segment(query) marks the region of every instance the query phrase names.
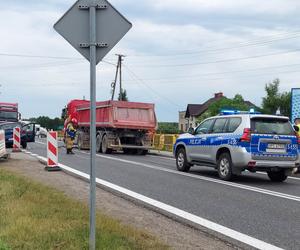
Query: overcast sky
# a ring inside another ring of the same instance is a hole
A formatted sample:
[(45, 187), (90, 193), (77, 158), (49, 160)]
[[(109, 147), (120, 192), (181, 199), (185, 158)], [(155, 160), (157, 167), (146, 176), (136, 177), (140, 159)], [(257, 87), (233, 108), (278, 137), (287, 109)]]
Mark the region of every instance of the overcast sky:
[[(293, 87), (300, 87), (300, 22), (300, 0), (274, 0), (270, 1), (252, 0), (141, 0), (111, 0), (112, 4), (132, 23), (133, 27), (120, 43), (106, 56), (105, 62), (117, 63), (116, 53), (126, 54), (123, 71), (124, 85), (130, 101), (147, 102), (155, 103), (158, 121), (178, 121), (178, 110), (185, 110), (187, 103), (201, 103), (212, 97), (214, 93), (222, 91), (229, 98), (238, 93), (257, 105), (261, 105), (261, 99), (265, 95), (264, 84), (278, 77), (281, 81), (281, 91), (288, 91)], [(59, 35), (53, 29), (53, 25), (68, 9), (75, 2), (71, 0), (49, 0), (39, 1), (29, 0), (23, 1), (17, 0), (1, 1), (0, 16), (0, 82), (1, 101), (18, 102), (22, 116), (26, 118), (46, 115), (51, 117), (60, 116), (62, 108), (72, 99), (89, 98), (89, 63)], [(110, 100), (110, 88), (115, 72), (115, 67), (107, 63), (100, 63), (97, 68), (97, 100)], [(47, 57), (68, 57), (66, 59)], [(21, 55), (33, 56), (27, 58)]]

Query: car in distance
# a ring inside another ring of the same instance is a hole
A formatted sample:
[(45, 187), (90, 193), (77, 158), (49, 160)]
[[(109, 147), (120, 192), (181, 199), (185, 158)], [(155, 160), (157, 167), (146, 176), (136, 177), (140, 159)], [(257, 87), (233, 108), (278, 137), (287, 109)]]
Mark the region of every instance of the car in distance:
[(255, 112), (231, 111), (223, 111), (220, 115), (206, 119), (197, 127), (189, 133), (183, 134), (178, 137), (174, 146), (174, 154), (178, 171), (188, 172), (193, 165), (211, 166), (217, 169), (220, 178), (224, 180), (229, 180), (247, 170), (251, 172), (262, 171), (267, 173), (271, 181), (280, 182), (286, 180), (287, 176), (296, 171), (299, 166), (299, 152), (298, 154), (300, 140), (297, 136), (293, 127), (289, 121), (288, 117), (259, 114)]
[(21, 145), (25, 150), (28, 142), (34, 142), (35, 140), (35, 125), (33, 124), (26, 124), (24, 125), (20, 122), (2, 122), (4, 123), (0, 123), (0, 130), (4, 130), (5, 132), (5, 143), (7, 148), (9, 148), (13, 147), (13, 130), (16, 126), (17, 127), (21, 128)]

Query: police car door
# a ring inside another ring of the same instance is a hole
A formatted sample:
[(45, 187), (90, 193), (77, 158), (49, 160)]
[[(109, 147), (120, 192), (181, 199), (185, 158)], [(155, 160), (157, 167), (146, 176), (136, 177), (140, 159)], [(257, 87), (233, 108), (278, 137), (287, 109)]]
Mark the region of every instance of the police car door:
[(219, 146), (223, 144), (225, 140), (224, 138), (224, 134), (226, 131), (226, 127), (228, 120), (228, 118), (223, 117), (221, 118), (217, 118), (214, 123), (212, 127), (211, 131), (207, 138), (207, 142), (208, 147), (206, 147), (205, 156), (205, 157), (207, 160), (207, 162), (211, 162), (214, 163), (216, 158), (216, 154), (219, 147)]
[(208, 119), (201, 123), (196, 129), (194, 133), (194, 138), (190, 139), (189, 146), (189, 153), (191, 160), (200, 161), (205, 161), (206, 147), (207, 141), (207, 137), (214, 122), (214, 119)]

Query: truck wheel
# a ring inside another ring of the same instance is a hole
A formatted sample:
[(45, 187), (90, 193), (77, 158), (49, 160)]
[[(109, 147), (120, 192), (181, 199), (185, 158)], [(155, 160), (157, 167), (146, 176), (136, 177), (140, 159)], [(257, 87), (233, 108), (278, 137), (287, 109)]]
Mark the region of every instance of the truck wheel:
[(222, 154), (221, 154), (218, 160), (217, 164), (217, 168), (220, 179), (228, 181), (232, 179), (233, 178), (232, 167), (233, 166), (230, 154), (228, 153), (224, 153)]
[(100, 134), (98, 134), (96, 138), (96, 152), (101, 153), (102, 153), (101, 140)]
[(283, 170), (282, 170), (278, 172), (269, 172), (267, 173), (269, 178), (270, 178), (271, 181), (276, 182), (282, 182), (286, 180), (287, 178), (287, 176)]
[(106, 154), (110, 154), (112, 151), (112, 149), (108, 148), (108, 144), (107, 135), (105, 134), (102, 139), (101, 145), (102, 153)]
[(191, 166), (187, 161), (186, 153), (184, 148), (180, 148), (177, 153), (176, 156), (176, 165), (178, 170), (182, 172), (187, 172), (189, 171)]

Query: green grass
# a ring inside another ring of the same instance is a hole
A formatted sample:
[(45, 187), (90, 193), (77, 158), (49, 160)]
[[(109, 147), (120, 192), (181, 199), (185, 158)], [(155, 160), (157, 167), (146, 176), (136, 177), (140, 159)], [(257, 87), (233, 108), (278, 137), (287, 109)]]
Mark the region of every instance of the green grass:
[[(88, 249), (89, 231), (89, 220), (88, 207), (84, 204), (71, 199), (62, 193), (54, 189), (28, 180), (24, 178), (0, 169), (0, 250), (19, 249)], [(107, 217), (98, 211), (96, 224), (97, 228), (97, 249), (168, 249), (168, 247), (161, 243), (155, 238), (142, 231), (139, 231), (127, 226), (121, 225), (117, 220)]]
[(9, 250), (9, 249), (6, 244), (4, 244), (1, 240), (0, 238), (0, 250)]

